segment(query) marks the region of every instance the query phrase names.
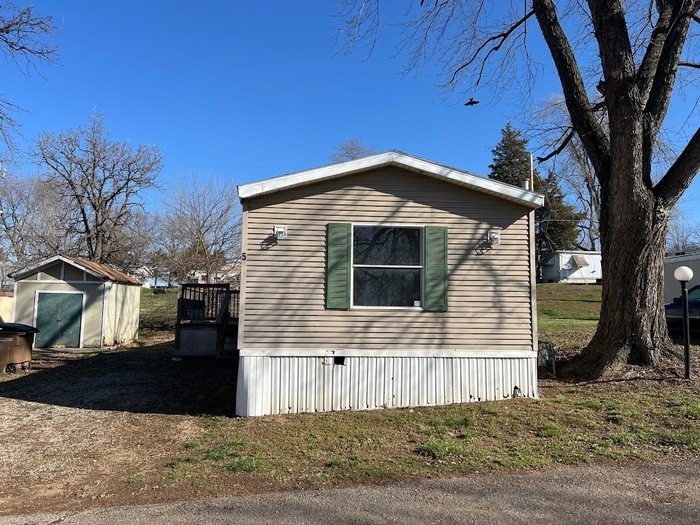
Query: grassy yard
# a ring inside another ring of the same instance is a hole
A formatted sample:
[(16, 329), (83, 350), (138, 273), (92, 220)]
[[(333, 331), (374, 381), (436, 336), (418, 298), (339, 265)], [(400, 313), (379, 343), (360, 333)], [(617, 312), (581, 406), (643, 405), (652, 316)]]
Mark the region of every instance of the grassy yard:
[[(85, 506), (145, 503), (256, 492), (528, 469), (549, 469), (562, 465), (638, 461), (700, 458), (700, 381), (685, 381), (667, 370), (632, 380), (577, 384), (548, 379), (539, 380), (540, 398), (423, 408), (334, 413), (317, 413), (242, 419), (232, 417), (234, 396), (233, 365), (206, 360), (173, 360), (172, 336), (152, 333), (141, 346), (108, 353), (39, 355), (36, 368), (13, 376), (0, 376), (0, 424), (13, 439), (4, 444), (6, 458), (0, 471), (0, 513)], [(583, 346), (595, 327), (600, 298), (600, 287), (544, 285), (539, 287), (541, 337), (570, 352)], [(157, 296), (144, 291), (142, 310), (143, 332), (173, 325), (176, 292)], [(36, 435), (52, 436), (37, 445)], [(700, 348), (693, 346), (694, 357), (699, 358)]]
[(142, 288), (141, 293), (140, 324), (139, 330), (141, 336), (147, 336), (155, 332), (174, 331), (177, 317), (177, 306), (178, 288), (165, 288), (165, 293), (154, 294), (152, 289)]
[[(549, 468), (556, 465), (621, 460), (661, 460), (665, 458), (698, 454), (700, 447), (700, 398), (697, 385), (673, 378), (653, 378), (611, 383), (571, 384), (548, 380), (540, 382), (541, 399), (417, 409), (328, 414), (311, 414), (243, 420), (216, 417), (207, 420), (207, 432), (184, 443), (163, 471), (167, 479), (206, 485), (215, 471), (221, 479), (230, 480), (241, 474), (274, 485), (289, 486), (327, 484), (525, 468)], [(601, 286), (538, 285), (538, 316), (540, 339), (551, 341), (565, 353), (580, 350), (593, 333), (600, 317)], [(151, 301), (167, 305), (168, 297), (154, 296)]]
[(560, 354), (567, 355), (579, 351), (588, 341), (595, 331), (599, 319), (601, 299), (601, 286), (593, 285), (539, 284), (537, 288), (538, 312), (538, 330), (540, 341), (549, 341), (555, 344), (560, 350)]

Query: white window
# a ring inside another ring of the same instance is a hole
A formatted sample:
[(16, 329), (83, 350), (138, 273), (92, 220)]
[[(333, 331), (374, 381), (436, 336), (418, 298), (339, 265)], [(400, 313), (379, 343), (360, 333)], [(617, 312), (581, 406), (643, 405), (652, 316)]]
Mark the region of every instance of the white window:
[(420, 308), (430, 312), (447, 312), (448, 300), (448, 232), (445, 226), (429, 226), (355, 225), (348, 223), (327, 223), (326, 283), (326, 308), (347, 310), (354, 307)]
[(423, 227), (375, 226), (363, 226), (353, 225), (353, 306), (407, 307), (420, 307), (422, 303), (423, 259)]

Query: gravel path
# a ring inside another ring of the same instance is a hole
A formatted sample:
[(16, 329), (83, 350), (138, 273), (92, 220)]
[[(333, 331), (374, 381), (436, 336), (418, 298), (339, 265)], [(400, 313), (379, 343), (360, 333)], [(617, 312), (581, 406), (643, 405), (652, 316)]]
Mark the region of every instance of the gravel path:
[(516, 524), (687, 524), (700, 523), (700, 461), (682, 463), (642, 464), (619, 467), (601, 466), (566, 468), (554, 471), (506, 475), (495, 475), (318, 491), (292, 492), (181, 503), (95, 509), (83, 511), (0, 517), (0, 525), (48, 524), (94, 525), (120, 523), (138, 524), (308, 524), (312, 523), (355, 524)]

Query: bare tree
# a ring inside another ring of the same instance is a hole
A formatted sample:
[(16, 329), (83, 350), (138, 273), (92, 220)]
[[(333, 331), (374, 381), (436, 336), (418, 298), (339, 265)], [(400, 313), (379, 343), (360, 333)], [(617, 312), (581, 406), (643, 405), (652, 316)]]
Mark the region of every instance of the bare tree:
[(353, 160), (374, 154), (376, 151), (376, 147), (365, 145), (359, 138), (352, 138), (335, 146), (335, 150), (330, 157), (331, 162), (338, 163)]
[(32, 177), (32, 183), (30, 197), (32, 210), (28, 224), (27, 237), (30, 250), (30, 260), (34, 261), (60, 254), (78, 256), (83, 256), (85, 252), (83, 239), (79, 228), (79, 215), (68, 196), (57, 195), (53, 183), (41, 177)]
[(700, 250), (700, 223), (693, 221), (688, 218), (686, 213), (679, 203), (674, 209), (670, 218), (669, 225), (666, 248), (668, 253), (688, 253)]
[(22, 178), (7, 174), (0, 186), (0, 243), (8, 265), (13, 269), (22, 268), (42, 258), (60, 253), (71, 255), (79, 255), (79, 241), (75, 231), (70, 228), (72, 213), (65, 200), (57, 199), (44, 180), (36, 175)]
[(98, 262), (112, 262), (123, 247), (127, 225), (140, 205), (141, 191), (156, 186), (156, 178), (162, 167), (161, 155), (156, 147), (142, 145), (135, 149), (131, 148), (128, 143), (111, 141), (108, 132), (103, 129), (103, 116), (95, 115), (90, 118), (87, 126), (57, 134), (44, 133), (40, 135), (35, 156), (39, 165), (46, 170), (45, 182), (51, 187), (57, 200), (65, 199), (69, 206), (67, 210), (70, 229), (75, 229), (80, 236), (85, 257)]
[(560, 166), (560, 177), (569, 193), (574, 197), (578, 210), (583, 218), (580, 226), (584, 235), (582, 246), (593, 251), (600, 248), (600, 228), (599, 219), (601, 211), (600, 192), (600, 187), (593, 168), (579, 138), (575, 135), (567, 146), (564, 161)]
[[(551, 160), (554, 170), (558, 173), (567, 194), (573, 197), (577, 210), (584, 218), (581, 227), (584, 234), (581, 244), (586, 249), (598, 250), (600, 242), (600, 230), (599, 223), (601, 198), (600, 193), (600, 185), (593, 166), (580, 139), (572, 127), (564, 98), (559, 95), (547, 98), (542, 105), (529, 116), (527, 123), (529, 133), (539, 145), (537, 151), (543, 155), (536, 157), (539, 163)], [(654, 164), (651, 175), (653, 181), (657, 182), (672, 163), (677, 153), (672, 139), (665, 135), (655, 142), (653, 154)], [(593, 107), (596, 117), (603, 129), (608, 130), (606, 106), (597, 102)]]
[[(508, 7), (484, 0), (455, 0), (443, 2), (421, 1), (414, 18), (405, 23), (404, 49), (410, 49), (412, 66), (437, 55), (446, 69), (448, 86), (466, 82), (474, 89), (487, 84), (501, 93), (518, 81), (530, 85), (538, 72), (528, 44), (528, 33), (536, 28), (541, 33), (559, 80), (573, 131), (579, 138), (600, 186), (600, 230), (603, 261), (603, 294), (600, 323), (589, 345), (570, 365), (570, 369), (596, 377), (612, 373), (625, 364), (656, 366), (666, 357), (677, 357), (669, 340), (663, 307), (663, 266), (665, 242), (671, 210), (700, 169), (700, 129), (696, 129), (669, 166), (655, 182), (652, 176), (655, 148), (678, 83), (685, 83), (686, 93), (694, 87), (700, 59), (694, 39), (698, 36), (700, 0), (667, 0), (627, 2), (620, 0), (571, 1), (559, 10), (553, 0), (512, 1)], [(379, 26), (379, 0), (351, 0), (345, 1), (348, 43)], [(594, 109), (601, 103), (606, 109), (607, 125), (602, 124)]]
[[(593, 167), (578, 136), (571, 129), (571, 125), (564, 99), (560, 97), (550, 97), (535, 111), (529, 116), (527, 124), (529, 134), (538, 145), (535, 149), (543, 155), (537, 158), (539, 163), (546, 162), (551, 158), (551, 169), (556, 172), (564, 193), (570, 197), (578, 214), (582, 218), (579, 224), (582, 235), (579, 243), (582, 248), (593, 250), (599, 249), (600, 243), (599, 223), (600, 209), (600, 187)], [(597, 112), (602, 125), (606, 125), (604, 112), (602, 108)]]
[(116, 248), (111, 259), (111, 264), (132, 275), (142, 268), (148, 267), (157, 248), (156, 237), (159, 233), (156, 224), (155, 214), (142, 209), (137, 208), (128, 216), (124, 226), (117, 234), (115, 241)]
[(25, 265), (30, 258), (29, 239), (31, 222), (34, 209), (32, 203), (33, 185), (31, 179), (20, 179), (6, 174), (0, 186), (0, 227), (2, 231), (0, 238), (6, 262), (18, 267)]
[(207, 283), (213, 281), (218, 273), (228, 265), (238, 262), (241, 248), (240, 211), (235, 185), (228, 181), (206, 181), (193, 176), (190, 180), (180, 182), (171, 200), (164, 202), (164, 212), (161, 217), (162, 233), (160, 250), (168, 260), (167, 266), (174, 270), (180, 282), (191, 279), (196, 272), (200, 272)]
[[(51, 43), (55, 28), (52, 23), (52, 17), (39, 15), (31, 5), (20, 7), (12, 2), (0, 3), (0, 50), (8, 61), (14, 62), (26, 75), (36, 69), (38, 63), (52, 64), (57, 60), (57, 46)], [(15, 144), (12, 138), (12, 133), (19, 124), (12, 114), (21, 109), (10, 102), (0, 98), (0, 136), (5, 146), (11, 153), (15, 148)]]

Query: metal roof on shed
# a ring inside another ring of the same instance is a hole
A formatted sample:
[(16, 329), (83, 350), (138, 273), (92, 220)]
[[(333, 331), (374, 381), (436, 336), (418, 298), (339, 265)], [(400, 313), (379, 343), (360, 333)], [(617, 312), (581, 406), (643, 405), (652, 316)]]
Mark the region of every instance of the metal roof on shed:
[(143, 284), (138, 280), (129, 276), (122, 272), (102, 263), (99, 263), (76, 257), (57, 255), (29, 268), (18, 271), (9, 276), (19, 280), (36, 273), (58, 261), (62, 261), (86, 272), (91, 275), (100, 279), (116, 283), (141, 286)]

